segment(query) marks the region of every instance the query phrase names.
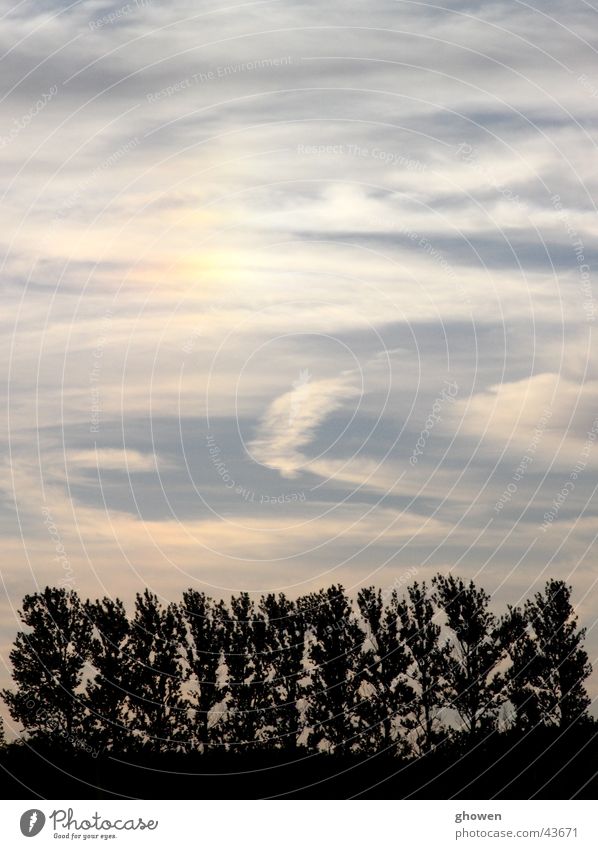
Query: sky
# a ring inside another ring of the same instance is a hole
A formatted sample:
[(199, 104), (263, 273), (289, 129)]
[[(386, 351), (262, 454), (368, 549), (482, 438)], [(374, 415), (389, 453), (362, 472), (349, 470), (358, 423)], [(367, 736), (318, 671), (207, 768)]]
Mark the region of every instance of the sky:
[[(598, 670), (597, 506), (598, 430), (596, 147), (598, 80), (596, 9), (587, 0), (429, 3), (406, 0), (319, 3), (261, 0), (233, 5), (200, 2), (3, 0), (0, 4), (0, 207), (2, 408), (0, 499), (1, 513), (0, 686), (9, 682), (9, 655), (23, 595), (46, 585), (68, 585), (85, 597), (120, 596), (128, 602), (147, 585), (166, 602), (193, 586), (219, 598), (241, 591), (299, 594), (340, 581), (352, 594), (362, 585), (397, 588), (440, 572), (471, 577), (490, 592), (497, 611), (538, 591), (550, 576), (570, 581), (591, 658)], [(589, 685), (598, 698), (598, 671)]]

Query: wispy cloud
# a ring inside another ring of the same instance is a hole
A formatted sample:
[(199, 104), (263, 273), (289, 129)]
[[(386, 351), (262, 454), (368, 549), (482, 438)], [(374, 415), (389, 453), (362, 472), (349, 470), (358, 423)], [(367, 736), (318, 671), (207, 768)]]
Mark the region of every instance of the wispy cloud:
[(353, 374), (343, 374), (336, 378), (312, 381), (308, 372), (302, 371), (290, 390), (274, 400), (267, 409), (258, 426), (259, 435), (249, 443), (248, 449), (255, 460), (268, 467), (279, 471), (283, 477), (293, 478), (308, 461), (302, 450), (311, 443), (317, 430), (329, 415), (343, 406), (348, 400), (356, 398), (361, 394)]
[[(122, 450), (114, 449), (99, 449), (95, 451), (87, 451), (71, 452), (68, 459), (75, 469), (80, 468), (113, 471), (120, 471), (124, 473), (153, 472), (157, 469), (158, 457), (154, 454), (145, 454), (133, 449)], [(160, 463), (164, 468), (164, 461)]]

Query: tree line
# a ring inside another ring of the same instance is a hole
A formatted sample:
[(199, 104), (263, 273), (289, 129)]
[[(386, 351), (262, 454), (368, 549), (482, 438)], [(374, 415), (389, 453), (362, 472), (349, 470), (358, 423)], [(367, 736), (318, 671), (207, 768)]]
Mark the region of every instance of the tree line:
[(407, 758), (436, 751), (457, 740), (469, 747), (494, 734), (545, 727), (563, 730), (588, 719), (589, 700), (584, 682), (592, 671), (571, 601), (571, 587), (561, 580), (551, 580), (532, 598), (498, 616), (491, 610), (489, 594), (470, 581), (438, 574), (430, 584), (413, 582), (402, 595), (372, 587), (361, 589), (353, 602), (340, 584), (291, 600), (283, 594), (267, 594), (255, 599), (243, 592), (223, 602), (193, 588), (184, 592), (180, 603), (163, 604), (149, 589), (137, 595), (131, 617), (120, 599), (82, 600), (74, 590), (52, 587), (24, 597), (20, 617), (27, 629), (18, 633), (10, 655), (15, 687), (1, 692), (13, 719), (22, 726), (25, 739), (67, 749), (81, 748), (97, 753), (279, 750), (286, 752), (325, 751), (344, 754), (390, 752)]

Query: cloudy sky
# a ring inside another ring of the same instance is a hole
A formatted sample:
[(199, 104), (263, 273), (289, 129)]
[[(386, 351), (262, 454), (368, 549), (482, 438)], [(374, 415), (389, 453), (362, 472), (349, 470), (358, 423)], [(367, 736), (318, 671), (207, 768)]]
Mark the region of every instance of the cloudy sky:
[(168, 601), (192, 585), (219, 597), (241, 589), (298, 594), (332, 582), (389, 587), (407, 575), (426, 579), (439, 569), (473, 577), (493, 593), (497, 607), (529, 595), (550, 576), (571, 580), (592, 658), (598, 666), (597, 518), (598, 422), (597, 291), (596, 144), (598, 81), (596, 10), (589, 2), (449, 2), (439, 6), (411, 0), (329, 3), (262, 0), (231, 5), (200, 2), (5, 0), (0, 4), (2, 334), (4, 429), (0, 485), (3, 580), (0, 683), (4, 682), (21, 596), (43, 585), (67, 583), (85, 596), (122, 595), (127, 601), (146, 584)]

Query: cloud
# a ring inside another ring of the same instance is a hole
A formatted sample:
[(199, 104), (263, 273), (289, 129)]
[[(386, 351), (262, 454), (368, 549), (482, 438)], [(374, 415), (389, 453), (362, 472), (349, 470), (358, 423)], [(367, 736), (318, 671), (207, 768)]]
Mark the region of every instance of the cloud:
[(143, 454), (138, 451), (130, 449), (125, 450), (111, 449), (99, 449), (95, 451), (84, 451), (70, 452), (68, 456), (69, 464), (73, 465), (75, 469), (95, 469), (100, 473), (104, 470), (112, 470), (121, 471), (128, 474), (139, 472), (154, 472), (158, 465), (164, 467), (164, 462), (155, 454)]
[[(543, 373), (528, 378), (494, 385), (465, 399), (459, 399), (449, 413), (448, 427), (464, 436), (474, 437), (479, 444), (485, 441), (494, 456), (505, 451), (509, 460), (530, 454), (537, 470), (552, 467), (562, 470), (580, 461), (595, 467), (598, 462), (598, 455), (594, 456), (593, 446), (598, 428), (598, 414), (596, 403), (598, 396), (598, 380), (573, 380), (555, 373)], [(590, 449), (586, 450), (589, 439)]]
[(335, 378), (312, 381), (308, 371), (300, 371), (290, 390), (274, 400), (265, 413), (258, 427), (259, 433), (248, 445), (248, 451), (257, 462), (279, 471), (283, 477), (293, 478), (309, 460), (301, 450), (310, 444), (317, 429), (329, 415), (343, 406), (349, 400), (360, 396), (361, 391), (355, 384), (355, 377), (351, 374), (345, 374)]

